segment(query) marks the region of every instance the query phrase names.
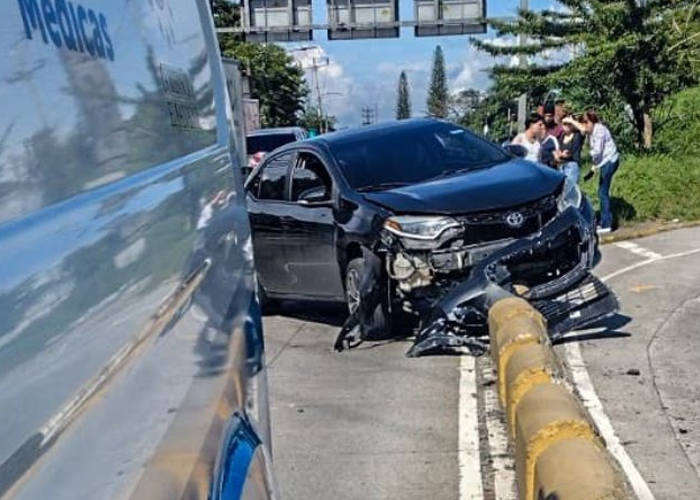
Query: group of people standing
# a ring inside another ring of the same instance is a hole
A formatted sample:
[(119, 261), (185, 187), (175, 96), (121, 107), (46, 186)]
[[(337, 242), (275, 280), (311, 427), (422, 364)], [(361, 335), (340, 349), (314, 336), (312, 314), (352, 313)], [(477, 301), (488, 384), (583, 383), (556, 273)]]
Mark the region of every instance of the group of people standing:
[(527, 152), (526, 159), (560, 170), (565, 176), (565, 192), (575, 188), (580, 180), (581, 156), (585, 137), (589, 138), (590, 152), (593, 165), (592, 170), (586, 177), (600, 173), (598, 194), (600, 202), (600, 216), (598, 228), (598, 234), (609, 233), (612, 229), (613, 218), (610, 203), (610, 190), (612, 178), (619, 166), (619, 152), (609, 130), (599, 119), (595, 111), (589, 110), (579, 117), (564, 115), (558, 122), (555, 118), (555, 110), (553, 104), (544, 107), (544, 115), (534, 113), (527, 118), (525, 124), (525, 131), (517, 135), (512, 142), (524, 147)]

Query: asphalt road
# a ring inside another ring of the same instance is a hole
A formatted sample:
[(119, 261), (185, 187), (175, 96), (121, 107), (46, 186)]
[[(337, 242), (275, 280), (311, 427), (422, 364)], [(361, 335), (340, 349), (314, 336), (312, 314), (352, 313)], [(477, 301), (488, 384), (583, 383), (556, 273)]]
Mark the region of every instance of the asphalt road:
[[(513, 474), (500, 410), (493, 394), (493, 375), (487, 359), (451, 357), (405, 358), (409, 341), (368, 344), (349, 352), (337, 354), (331, 349), (343, 317), (343, 309), (287, 305), (279, 316), (265, 317), (270, 381), (275, 468), (283, 499), (421, 499), (514, 498)], [(572, 378), (588, 404), (603, 406), (594, 415), (609, 442), (642, 499), (700, 498), (700, 231), (699, 227), (655, 235), (628, 243), (606, 245), (596, 274), (606, 279), (621, 299), (621, 313), (593, 329), (569, 334), (557, 350), (572, 368)]]

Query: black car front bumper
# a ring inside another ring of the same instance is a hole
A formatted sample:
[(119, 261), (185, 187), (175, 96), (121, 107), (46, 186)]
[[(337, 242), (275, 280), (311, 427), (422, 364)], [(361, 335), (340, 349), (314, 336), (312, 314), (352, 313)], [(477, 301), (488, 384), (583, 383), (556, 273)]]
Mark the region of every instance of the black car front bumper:
[(445, 292), (431, 303), (425, 301), (420, 308), (421, 326), (415, 342), (407, 355), (416, 356), (438, 353), (463, 352), (478, 353), (486, 348), (486, 321), (489, 309), (498, 299), (517, 294), (530, 301), (547, 318), (550, 335), (555, 338), (568, 331), (585, 326), (616, 312), (619, 306), (616, 297), (604, 284), (591, 275), (590, 271), (598, 259), (597, 240), (593, 225), (584, 212), (571, 206), (548, 223), (536, 234), (516, 240), (490, 254), (475, 265), (466, 278), (457, 283), (443, 285)]

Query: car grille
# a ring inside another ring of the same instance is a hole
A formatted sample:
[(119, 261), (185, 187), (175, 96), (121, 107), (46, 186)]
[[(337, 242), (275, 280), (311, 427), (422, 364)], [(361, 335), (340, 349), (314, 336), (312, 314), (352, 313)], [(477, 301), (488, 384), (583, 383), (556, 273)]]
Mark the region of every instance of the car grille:
[[(462, 239), (465, 245), (483, 243), (510, 238), (516, 238), (528, 236), (538, 231), (557, 215), (557, 204), (555, 195), (551, 195), (523, 205), (500, 210), (470, 214), (455, 217), (466, 229)], [(522, 222), (517, 228), (507, 223), (507, 219), (509, 215), (518, 213), (522, 216)]]

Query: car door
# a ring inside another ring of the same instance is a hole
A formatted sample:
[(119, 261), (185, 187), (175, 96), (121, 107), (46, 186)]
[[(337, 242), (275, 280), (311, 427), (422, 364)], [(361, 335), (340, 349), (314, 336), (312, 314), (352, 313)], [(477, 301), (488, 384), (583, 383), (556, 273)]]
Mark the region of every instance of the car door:
[(253, 237), (253, 242), (256, 268), (261, 285), (267, 293), (278, 294), (291, 293), (294, 282), (287, 265), (284, 224), (288, 215), (290, 204), (288, 200), (288, 175), (296, 155), (292, 152), (287, 151), (275, 155), (266, 160), (262, 168), (247, 185), (248, 209)]
[(294, 293), (305, 296), (330, 299), (343, 298), (344, 294), (336, 247), (336, 226), (334, 218), (333, 198), (334, 188), (333, 181), (326, 166), (319, 156), (310, 151), (299, 150), (290, 178), (290, 202), (285, 221), (285, 242), (289, 271), (292, 276)]

